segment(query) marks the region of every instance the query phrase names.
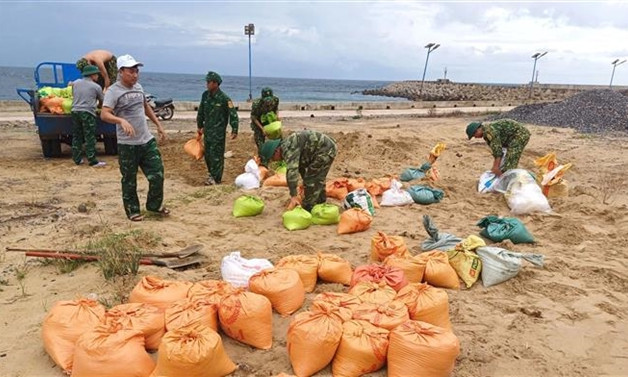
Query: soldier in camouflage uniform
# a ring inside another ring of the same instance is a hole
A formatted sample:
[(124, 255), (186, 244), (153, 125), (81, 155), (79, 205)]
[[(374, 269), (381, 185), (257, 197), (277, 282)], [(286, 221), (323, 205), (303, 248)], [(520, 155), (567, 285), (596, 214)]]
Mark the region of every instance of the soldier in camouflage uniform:
[[(288, 211), (300, 204), (304, 209), (311, 211), (313, 206), (326, 201), (325, 183), (327, 175), (336, 156), (337, 152), (336, 142), (330, 137), (313, 130), (296, 132), (283, 139), (270, 140), (264, 143), (259, 154), (264, 165), (271, 161), (284, 160), (287, 166), (286, 176), (291, 199), (288, 207)], [(302, 177), (305, 190), (305, 198), (301, 204), (299, 199), (297, 189), (299, 173)]]
[(255, 99), (252, 104), (251, 113), (251, 128), (253, 132), (254, 140), (257, 146), (258, 154), (265, 141), (265, 136), (263, 127), (271, 122), (267, 114), (274, 113), (274, 119), (278, 120), (278, 109), (279, 101), (278, 97), (274, 96), (271, 88), (266, 87), (261, 90), (261, 98)]
[(205, 159), (209, 175), (205, 185), (213, 185), (221, 183), (224, 167), (224, 158), (226, 139), (226, 134), (227, 122), (231, 127), (231, 140), (237, 137), (239, 121), (236, 108), (228, 95), (221, 91), (219, 87), (222, 82), (221, 76), (214, 72), (210, 71), (205, 78), (207, 85), (207, 89), (202, 95), (197, 115), (197, 123), (198, 133), (204, 135)]
[[(483, 138), (489, 146), (494, 159), (493, 166), (491, 170), (496, 176), (500, 176), (508, 170), (517, 168), (521, 155), (530, 138), (530, 133), (522, 124), (510, 119), (502, 119), (492, 122), (473, 122), (468, 125), (466, 131), (468, 138)], [(505, 159), (502, 162), (503, 154), (503, 148), (507, 148)]]

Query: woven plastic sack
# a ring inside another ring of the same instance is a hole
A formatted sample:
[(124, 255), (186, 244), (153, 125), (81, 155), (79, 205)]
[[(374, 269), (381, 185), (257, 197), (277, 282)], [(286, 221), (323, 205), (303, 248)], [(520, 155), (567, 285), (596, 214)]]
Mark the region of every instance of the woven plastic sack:
[(265, 136), (269, 139), (277, 139), (281, 138), (282, 132), (282, 122), (280, 121), (274, 121), (264, 126), (263, 128)]
[(120, 323), (124, 328), (138, 330), (144, 334), (145, 340), (145, 348), (148, 350), (157, 350), (160, 344), (162, 338), (166, 331), (164, 313), (161, 309), (149, 304), (137, 303), (131, 303), (127, 304), (121, 304), (109, 309), (105, 315), (104, 323), (108, 325), (115, 323)]
[(534, 243), (535, 241), (533, 236), (528, 231), (524, 224), (518, 218), (505, 217), (499, 218), (501, 217), (490, 215), (492, 216), (487, 216), (478, 221), (477, 226), (481, 228), (480, 235), (495, 242), (500, 242), (506, 239), (510, 239), (514, 244), (525, 243)]
[(410, 167), (405, 169), (400, 176), (400, 181), (405, 182), (411, 181), (416, 179), (420, 179), (425, 177), (425, 173), (431, 168), (430, 164), (426, 162), (421, 167), (415, 168)]
[(319, 261), (318, 276), (321, 280), (328, 282), (346, 285), (350, 284), (353, 273), (350, 262), (335, 254), (321, 253), (317, 253)]
[(270, 300), (272, 306), (277, 312), (283, 316), (289, 315), (301, 308), (305, 299), (305, 291), (298, 272), (292, 269), (286, 268), (275, 268), (261, 271), (252, 276), (249, 281), (249, 291), (260, 294), (266, 297)]
[(348, 182), (348, 189), (350, 192), (355, 191), (359, 189), (365, 188), (367, 181), (363, 178), (350, 178), (346, 181)]
[(385, 266), (377, 264), (358, 266), (354, 271), (351, 282), (351, 287), (362, 281), (369, 281), (378, 283), (383, 282), (385, 283), (396, 291), (398, 291), (406, 285), (408, 284), (403, 272), (400, 268), (392, 266)]
[(336, 292), (322, 292), (315, 296), (313, 302), (317, 302), (321, 301), (330, 303), (341, 308), (345, 308), (351, 311), (362, 303), (360, 299), (354, 295), (348, 293)]
[(355, 208), (359, 208), (364, 210), (368, 212), (371, 216), (375, 216), (375, 211), (373, 201), (370, 195), (365, 188), (360, 188), (355, 190), (348, 193), (345, 197), (342, 204), (345, 209)]
[(232, 213), (234, 217), (245, 217), (256, 216), (262, 213), (265, 205), (262, 199), (256, 196), (248, 195), (243, 195), (236, 199), (234, 202)]
[(451, 331), (419, 321), (410, 320), (391, 331), (389, 338), (388, 361), (388, 377), (420, 376), (439, 377), (449, 377), (453, 371), (456, 359), (460, 352), (460, 344), (458, 339)]
[(318, 256), (312, 255), (290, 255), (281, 259), (276, 265), (277, 268), (288, 268), (297, 271), (304, 288), (305, 292), (313, 292), (317, 284), (319, 261)]
[(486, 171), (481, 174), (478, 183), (478, 193), (485, 193), (496, 192), (495, 188), (500, 179), (492, 172), (490, 171)]
[(371, 261), (378, 262), (382, 261), (391, 255), (407, 256), (409, 253), (404, 239), (400, 236), (390, 236), (379, 230), (371, 239)]
[(219, 308), (219, 318), (220, 326), (224, 333), (236, 340), (260, 349), (270, 349), (272, 346), (272, 307), (271, 303), (265, 296), (239, 289), (234, 292), (226, 296), (221, 302)]
[(195, 282), (188, 292), (187, 297), (191, 299), (202, 299), (214, 304), (218, 305), (224, 296), (234, 291), (236, 288), (226, 281), (220, 280), (204, 280), (202, 281)]
[(186, 298), (189, 290), (193, 283), (185, 281), (166, 280), (153, 276), (145, 276), (136, 285), (131, 292), (129, 298), (129, 303), (144, 303), (156, 306), (163, 310), (167, 308), (176, 301)]
[(353, 310), (353, 319), (358, 320), (364, 320), (378, 327), (391, 330), (410, 319), (409, 313), (407, 307), (403, 301), (398, 300), (394, 300), (389, 302), (381, 304), (363, 303)]
[(513, 252), (500, 248), (487, 246), (478, 248), (476, 251), (482, 262), (482, 282), (485, 287), (489, 287), (501, 283), (514, 277), (518, 274), (522, 266), (522, 260), (526, 260), (534, 265), (542, 268), (544, 260), (544, 256), (540, 254), (528, 254)]
[(330, 198), (334, 198), (342, 201), (348, 193), (348, 178), (341, 178), (331, 181), (326, 181), (326, 196)]
[(449, 263), (463, 281), (468, 289), (476, 282), (480, 275), (482, 268), (482, 263), (480, 257), (476, 254), (470, 251), (458, 250), (454, 249), (446, 252), (449, 259)]
[(248, 287), (249, 279), (252, 275), (265, 269), (272, 268), (273, 266), (271, 262), (266, 259), (256, 258), (248, 259), (241, 257), (240, 252), (237, 250), (222, 258), (221, 267), (221, 274), (223, 279), (235, 287)]
[(283, 160), (279, 160), (281, 161), (275, 161), (271, 163), (271, 170), (277, 175), (283, 175), (285, 176), (287, 172), (287, 165), (285, 161)]
[(411, 204), (415, 203), (411, 196), (407, 191), (402, 189), (402, 184), (398, 181), (393, 179), (391, 182), (391, 188), (382, 193), (382, 198), (380, 202), (380, 206), (402, 206)]
[(284, 173), (275, 173), (275, 174), (269, 177), (264, 180), (262, 186), (267, 187), (287, 187), (287, 181), (286, 174)]
[(204, 155), (204, 144), (201, 139), (202, 139), (202, 135), (198, 134), (196, 138), (191, 139), (184, 144), (184, 151), (189, 155), (195, 159), (200, 160)]
[(499, 181), (495, 188), (498, 191), (504, 193), (509, 207), (512, 214), (519, 215), (537, 212), (551, 212), (551, 208), (546, 198), (536, 180), (533, 174), (526, 170), (522, 169), (510, 169), (501, 176)]
[(237, 367), (231, 360), (224, 349), (221, 338), (215, 331), (202, 326), (186, 327), (170, 331), (166, 334), (160, 347), (156, 368), (150, 377), (223, 377), (235, 371)]
[(358, 283), (349, 290), (349, 293), (356, 296), (364, 303), (384, 304), (392, 301), (396, 297), (397, 293), (394, 289), (389, 286), (384, 282), (378, 282), (380, 283), (362, 281)]
[(359, 208), (352, 208), (345, 211), (341, 214), (337, 229), (337, 234), (347, 234), (365, 231), (370, 228), (370, 225), (373, 219), (371, 215), (366, 211)]
[(365, 184), (365, 187), (371, 196), (374, 197), (382, 195), (383, 192), (391, 188), (391, 178), (387, 178), (373, 179)]
[(392, 254), (384, 259), (383, 264), (387, 266), (393, 266), (399, 268), (404, 272), (404, 276), (408, 283), (419, 283), (423, 281), (424, 274), (426, 265), (426, 262), (417, 258), (411, 257), (409, 255), (403, 256)]
[(286, 229), (291, 230), (303, 230), (308, 228), (312, 223), (312, 214), (300, 206), (296, 206), (294, 209), (284, 212), (282, 216), (283, 224)]
[(208, 300), (200, 298), (194, 299), (186, 298), (186, 299), (178, 301), (165, 311), (165, 324), (167, 331), (198, 325), (204, 326), (216, 331), (218, 330), (218, 305), (212, 303)]
[(261, 176), (260, 170), (255, 160), (256, 159), (250, 159), (245, 166), (245, 172), (237, 176), (234, 182), (237, 187), (246, 190), (260, 188)]
[(410, 195), (415, 203), (422, 204), (431, 204), (440, 202), (444, 196), (444, 192), (443, 190), (422, 185), (412, 185), (407, 190)]
[(389, 331), (385, 329), (376, 327), (366, 321), (352, 320), (343, 323), (343, 331), (341, 340), (332, 363), (332, 372), (333, 376), (342, 377), (350, 377), (359, 376), (379, 370), (385, 365), (389, 341), (388, 342)]
[(452, 234), (440, 232), (429, 215), (423, 215), (423, 226), (429, 236), (426, 240), (422, 242), (421, 247), (422, 251), (435, 250), (439, 250), (446, 251), (455, 248), (458, 243), (462, 241), (462, 239)]
[(76, 300), (56, 302), (44, 319), (42, 325), (42, 337), (45, 350), (55, 363), (67, 373), (71, 373), (76, 341), (81, 335), (97, 326), (104, 319), (105, 309), (101, 304), (94, 300), (84, 298)]
[(426, 252), (416, 255), (415, 258), (425, 261), (426, 266), (424, 276), (424, 281), (436, 287), (439, 287), (453, 289), (459, 289), (460, 285), (458, 276), (456, 272), (450, 264), (446, 252), (438, 251), (429, 251), (431, 252)]
[(120, 323), (109, 326), (101, 325), (85, 333), (77, 340), (73, 362), (72, 377), (126, 377), (149, 376), (155, 367), (155, 363), (145, 349), (144, 336), (140, 330), (126, 329)]
[(318, 225), (329, 225), (338, 224), (340, 217), (340, 210), (338, 206), (332, 204), (322, 203), (314, 206), (311, 211), (312, 219), (312, 223)]
[(445, 290), (433, 287), (427, 284), (421, 283), (416, 284), (410, 284), (403, 288), (397, 295), (395, 300), (400, 300), (406, 304), (411, 319), (425, 322), (448, 329), (452, 328), (449, 315), (449, 305), (448, 296)]

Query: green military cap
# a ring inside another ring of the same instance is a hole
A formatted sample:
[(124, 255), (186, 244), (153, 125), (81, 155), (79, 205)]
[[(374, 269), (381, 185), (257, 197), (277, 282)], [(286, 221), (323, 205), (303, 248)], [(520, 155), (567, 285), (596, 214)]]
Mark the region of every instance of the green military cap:
[(274, 140), (269, 140), (265, 142), (262, 146), (260, 150), (260, 155), (262, 162), (263, 163), (267, 163), (273, 155), (278, 147), (279, 147), (281, 140), (282, 139), (272, 139)]
[(466, 129), (466, 133), (468, 137), (469, 141), (471, 139), (477, 130), (482, 124), (481, 122), (473, 122), (469, 123)]
[(82, 68), (82, 76), (89, 76), (95, 74), (99, 74), (100, 72), (98, 68), (96, 66), (92, 65), (87, 65)]
[(269, 87), (263, 87), (261, 91), (261, 96), (264, 97), (268, 97), (273, 96), (273, 90)]
[(222, 82), (222, 79), (220, 75), (218, 73), (211, 71), (209, 71), (205, 77), (205, 81), (210, 82), (208, 81), (213, 81), (219, 84), (219, 86)]

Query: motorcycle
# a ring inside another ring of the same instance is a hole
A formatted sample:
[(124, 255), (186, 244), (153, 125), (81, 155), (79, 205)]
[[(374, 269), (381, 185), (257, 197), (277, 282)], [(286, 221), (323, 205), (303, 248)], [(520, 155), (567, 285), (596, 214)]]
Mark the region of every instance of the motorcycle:
[(173, 102), (171, 98), (160, 100), (151, 94), (147, 94), (146, 97), (148, 102), (156, 116), (161, 118), (164, 120), (168, 120), (172, 118), (174, 114), (174, 110), (175, 108)]

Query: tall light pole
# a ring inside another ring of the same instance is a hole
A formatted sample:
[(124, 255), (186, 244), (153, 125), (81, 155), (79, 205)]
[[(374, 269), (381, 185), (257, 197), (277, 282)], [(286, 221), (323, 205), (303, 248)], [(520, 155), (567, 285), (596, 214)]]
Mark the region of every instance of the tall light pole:
[(532, 97), (534, 80), (535, 73), (537, 60), (547, 54), (547, 51), (546, 51), (542, 53), (538, 53), (538, 52), (531, 56), (533, 59), (534, 57), (534, 64), (532, 72), (532, 76), (530, 84), (529, 97), (530, 98)]
[(423, 73), (421, 85), (419, 95), (420, 93), (421, 96), (424, 83), (426, 72), (426, 70), (428, 63), (430, 53), (436, 49), (440, 46), (440, 44), (430, 43), (429, 43), (423, 47), (427, 48), (427, 55)]
[(250, 23), (250, 24), (244, 26), (244, 33), (248, 36), (249, 58), (249, 101), (252, 101), (252, 81), (251, 76), (252, 78), (251, 61), (251, 35), (255, 35), (255, 28), (254, 24)]
[(612, 88), (612, 84), (614, 76), (614, 74), (616, 66), (620, 65), (626, 62), (627, 60), (625, 59), (620, 61), (620, 59), (616, 59), (611, 63), (613, 66), (613, 68), (609, 86), (609, 88)]

